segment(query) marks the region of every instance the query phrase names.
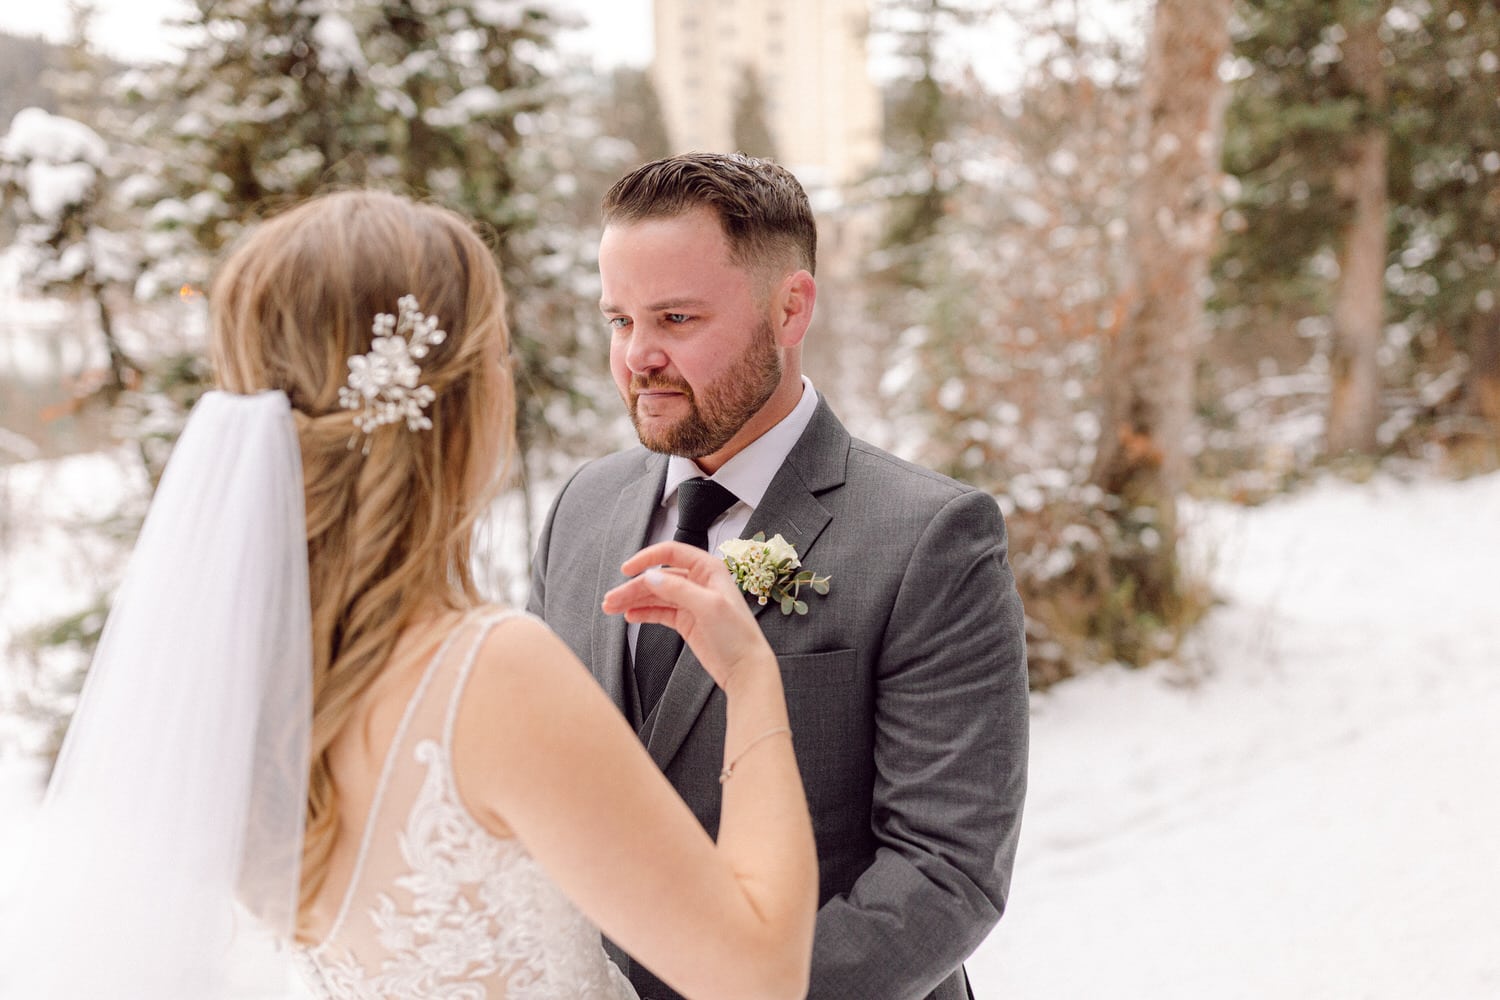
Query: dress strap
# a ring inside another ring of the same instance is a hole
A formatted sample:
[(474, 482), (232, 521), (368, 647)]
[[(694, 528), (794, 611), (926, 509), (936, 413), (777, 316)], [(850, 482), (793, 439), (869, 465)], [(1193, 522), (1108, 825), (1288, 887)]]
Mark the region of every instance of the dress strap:
[(493, 628), (505, 622), (517, 619), (527, 619), (541, 623), (540, 619), (521, 608), (483, 608), (477, 619), (478, 628), (463, 658), (451, 693), (443, 728), (443, 751), (450, 761), (457, 715), (462, 697), (477, 660), (478, 651)]

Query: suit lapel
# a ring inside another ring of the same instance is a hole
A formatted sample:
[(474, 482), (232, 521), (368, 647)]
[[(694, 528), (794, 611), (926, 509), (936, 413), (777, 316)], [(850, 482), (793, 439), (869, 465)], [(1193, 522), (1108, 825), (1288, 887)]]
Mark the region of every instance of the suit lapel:
[(607, 591), (625, 580), (619, 569), (623, 562), (642, 547), (648, 532), (652, 515), (659, 501), (666, 472), (666, 457), (652, 454), (647, 456), (641, 474), (622, 488), (616, 500), (601, 542), (592, 644), (596, 678), (628, 719), (639, 720), (636, 690), (627, 663), (627, 624), (622, 615), (605, 615), (597, 609)]
[[(800, 560), (805, 557), (831, 519), (831, 515), (801, 478), (787, 475), (788, 467), (784, 466), (746, 526), (744, 537), (750, 538), (762, 532), (768, 539), (779, 534), (793, 546)], [(772, 605), (753, 604), (752, 609), (757, 617)]]
[[(806, 430), (788, 455), (747, 524), (744, 538), (763, 531), (768, 538), (778, 533), (795, 546), (800, 558), (804, 559), (833, 517), (819, 500), (817, 495), (844, 483), (851, 437), (820, 397), (818, 407)], [(647, 751), (663, 770), (677, 753), (711, 695), (715, 683), (690, 650), (684, 647), (659, 703), (647, 736)], [(756, 605), (752, 607), (757, 616), (768, 607)]]

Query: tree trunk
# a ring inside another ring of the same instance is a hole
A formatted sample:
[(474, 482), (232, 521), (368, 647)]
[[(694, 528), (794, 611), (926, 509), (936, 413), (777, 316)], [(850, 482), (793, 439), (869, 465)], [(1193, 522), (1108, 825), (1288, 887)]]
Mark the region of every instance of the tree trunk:
[(1132, 192), (1130, 210), (1134, 303), (1131, 315), (1105, 353), (1105, 424), (1093, 473), (1094, 482), (1121, 500), (1116, 512), (1125, 538), (1141, 541), (1132, 564), (1120, 567), (1134, 588), (1135, 609), (1167, 623), (1176, 619), (1182, 594), (1176, 551), (1176, 499), (1187, 483), (1189, 459), (1185, 442), (1191, 418), (1194, 365), (1203, 329), (1203, 298), (1219, 209), (1217, 186), (1224, 108), (1228, 92), (1218, 70), (1229, 49), (1230, 0), (1157, 0), (1142, 90), (1146, 167)]
[(1379, 373), (1377, 354), (1384, 327), (1384, 289), (1388, 244), (1388, 140), (1384, 122), (1386, 86), (1379, 29), (1386, 3), (1373, 4), (1350, 4), (1343, 53), (1344, 72), (1366, 106), (1360, 129), (1349, 141), (1338, 180), (1339, 193), (1351, 204), (1352, 212), (1341, 234), (1338, 279), (1335, 291), (1327, 445), (1329, 455), (1374, 453), (1379, 416)]
[(107, 351), (109, 376), (104, 388), (112, 401), (128, 389), (133, 388), (139, 372), (139, 367), (128, 356), (121, 345), (115, 332), (112, 312), (107, 303), (104, 286), (100, 284), (90, 284), (89, 293), (96, 307), (101, 334)]
[(1492, 309), (1488, 312), (1476, 314), (1471, 320), (1468, 339), (1470, 366), (1468, 374), (1468, 393), (1477, 412), (1487, 423), (1493, 436), (1500, 441), (1500, 309)]

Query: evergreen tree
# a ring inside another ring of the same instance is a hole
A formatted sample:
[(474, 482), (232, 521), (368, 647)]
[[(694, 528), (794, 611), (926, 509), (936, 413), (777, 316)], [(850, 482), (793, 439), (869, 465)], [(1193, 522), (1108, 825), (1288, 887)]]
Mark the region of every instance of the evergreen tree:
[[(913, 446), (943, 440), (950, 407), (936, 397), (962, 369), (961, 353), (975, 321), (974, 306), (952, 257), (952, 236), (965, 228), (953, 219), (962, 185), (963, 144), (958, 139), (965, 107), (957, 84), (941, 77), (941, 52), (946, 34), (976, 25), (989, 15), (989, 8), (956, 0), (923, 0), (918, 4), (887, 2), (877, 9), (877, 27), (892, 40), (905, 72), (889, 85), (885, 117), (885, 157), (867, 190), (878, 191), (882, 222), (876, 252), (869, 258), (873, 273), (868, 306), (894, 344), (874, 344), (878, 356), (901, 355), (905, 360), (881, 382), (882, 395), (901, 397), (900, 411), (911, 412)], [(948, 471), (959, 471), (938, 461)]]
[[(1468, 410), (1484, 418), (1492, 435), (1500, 435), (1500, 281), (1496, 274), (1496, 224), (1500, 219), (1500, 152), (1500, 109), (1492, 99), (1500, 74), (1500, 10), (1477, 0), (1395, 0), (1378, 4), (1308, 0), (1262, 0), (1238, 3), (1237, 74), (1226, 146), (1225, 168), (1240, 182), (1216, 271), (1221, 337), (1267, 340), (1283, 329), (1313, 337), (1315, 371), (1330, 370), (1333, 405), (1347, 411), (1346, 400), (1385, 418), (1377, 444), (1389, 447), (1402, 427)], [(1382, 382), (1397, 390), (1389, 398), (1405, 412), (1374, 411), (1370, 385)], [(1353, 311), (1365, 333), (1357, 351), (1343, 347)], [(1369, 415), (1355, 422), (1367, 448), (1372, 430)], [(1330, 413), (1329, 434), (1342, 434), (1347, 421)], [(1361, 371), (1360, 388), (1350, 389), (1344, 374)], [(1374, 360), (1380, 362), (1380, 380), (1367, 375)], [(1334, 450), (1350, 446), (1342, 437), (1329, 443)]]
[[(85, 124), (34, 108), (18, 111), (0, 142), (0, 199), (18, 221), (17, 238), (4, 253), (18, 260), (18, 272), (31, 291), (79, 304), (94, 316), (107, 359), (102, 379), (79, 381), (84, 387), (78, 406), (98, 400), (113, 405), (140, 387), (144, 365), (124, 350), (116, 304), (127, 295), (140, 267), (140, 252), (128, 214), (120, 212), (116, 165), (106, 142)], [(43, 724), (50, 753), (59, 746), (66, 715), (79, 690), (85, 658), (99, 638), (103, 617), (100, 598), (90, 595), (84, 608), (39, 630), (29, 645), (36, 647), (70, 647), (79, 655), (72, 670), (37, 675), (37, 682), (23, 692), (14, 710)]]
[(889, 196), (888, 219), (882, 244), (906, 259), (904, 280), (915, 283), (914, 262), (921, 258), (921, 245), (936, 232), (948, 209), (948, 201), (957, 189), (959, 175), (947, 144), (957, 125), (956, 111), (940, 71), (942, 47), (947, 36), (976, 26), (993, 16), (993, 5), (961, 0), (918, 0), (914, 3), (888, 0), (877, 10), (880, 29), (890, 37), (905, 71), (894, 84), (885, 114), (885, 136), (892, 163), (883, 170), (897, 182), (897, 190)]
[[(204, 288), (213, 257), (255, 219), (308, 196), (328, 184), (363, 184), (373, 179), (368, 168), (374, 119), (371, 94), (360, 82), (361, 57), (352, 26), (331, 0), (265, 3), (254, 0), (194, 0), (178, 26), (202, 41), (185, 49), (184, 58), (133, 80), (129, 95), (142, 110), (132, 136), (162, 157), (164, 190), (149, 219), (160, 238), (146, 290), (161, 293), (187, 285)], [(168, 251), (167, 233), (178, 240)]]
[(777, 159), (776, 147), (766, 114), (766, 97), (758, 75), (753, 67), (746, 65), (743, 69), (740, 83), (735, 94), (732, 123), (732, 140), (737, 150), (750, 156)]
[(87, 302), (94, 308), (109, 363), (102, 388), (113, 399), (137, 382), (141, 365), (129, 357), (121, 343), (111, 300), (119, 291), (129, 289), (140, 269), (139, 252), (111, 197), (110, 148), (88, 125), (31, 107), (16, 114), (0, 145), (0, 196), (19, 222), (16, 240), (8, 252), (20, 258), (20, 272), (37, 293)]
[(408, 0), (376, 5), (327, 0), (267, 4), (252, 0), (197, 0), (187, 24), (209, 40), (138, 88), (139, 95), (161, 101), (159, 113), (142, 121), (141, 135), (169, 135), (170, 189), (150, 213), (163, 248), (145, 285), (161, 290), (203, 285), (213, 256), (243, 228), (268, 212), (332, 185), (377, 185), (435, 199), (470, 216), (491, 231), (509, 295), (507, 306), (518, 376), (522, 468), (534, 450), (565, 438), (570, 416), (593, 402), (573, 389), (578, 361), (588, 365), (597, 329), (573, 280), (590, 263), (573, 228), (550, 226), (568, 214), (558, 206), (577, 190), (558, 105), (569, 98), (552, 40), (569, 22), (546, 1), (495, 3), (490, 0)]
[[(96, 179), (106, 172), (125, 177), (112, 204), (145, 212), (122, 231), (142, 234), (134, 271), (112, 265), (108, 278), (146, 301), (181, 294), (199, 303), (213, 261), (239, 233), (265, 215), (331, 186), (372, 185), (439, 200), (478, 220), (491, 234), (504, 275), (517, 365), (522, 451), (580, 434), (597, 439), (601, 429), (589, 419), (604, 334), (579, 275), (592, 275), (592, 239), (582, 240), (571, 202), (589, 143), (574, 142), (578, 128), (556, 105), (571, 97), (550, 40), (563, 23), (550, 3), (483, 0), (425, 0), (377, 5), (343, 0), (195, 0), (184, 20), (201, 42), (185, 51), (183, 61), (125, 74), (117, 84), (96, 80), (99, 92), (120, 96), (100, 109), (106, 136), (76, 143), (84, 162), (59, 165), (77, 196), (27, 222), (38, 246), (53, 246), (70, 269), (85, 259), (62, 240), (105, 246), (99, 227), (77, 222), (102, 204)], [(120, 396), (134, 412), (124, 423), (139, 440), (153, 478), (165, 459), (186, 411), (207, 382), (206, 366), (199, 354), (165, 355), (153, 348), (137, 391)], [(77, 646), (85, 655), (97, 634), (77, 624), (100, 619), (95, 608), (49, 631), (49, 643)], [(13, 131), (5, 171), (11, 191), (36, 171), (23, 158), (32, 155)], [(509, 565), (529, 559), (531, 544), (524, 531), (504, 544), (516, 548)], [(133, 361), (121, 355), (119, 383), (130, 384)], [(85, 283), (103, 264), (65, 275)], [(39, 223), (47, 222), (63, 236), (43, 235)], [(519, 584), (497, 574), (492, 583)]]
[[(492, 228), (509, 297), (507, 307), (519, 391), (517, 437), (522, 480), (547, 471), (534, 465), (563, 441), (577, 414), (592, 407), (592, 398), (576, 390), (590, 383), (599, 327), (586, 300), (578, 294), (576, 276), (593, 266), (563, 205), (577, 193), (577, 148), (565, 149), (568, 131), (557, 110), (562, 103), (579, 99), (576, 91), (565, 91), (553, 45), (557, 32), (571, 24), (546, 1), (497, 4), (473, 0), (407, 0), (379, 7), (374, 22), (359, 32), (370, 65), (367, 73), (386, 133), (383, 158), (399, 166), (399, 182), (414, 194), (431, 194)], [(523, 489), (528, 524), (534, 521), (529, 489)]]
[(673, 155), (673, 147), (667, 131), (659, 94), (648, 71), (624, 65), (615, 69), (608, 78), (610, 86), (604, 113), (599, 120), (608, 124), (611, 135), (631, 144), (634, 150), (631, 166)]
[(1399, 338), (1418, 367), (1416, 385), (1423, 406), (1458, 435), (1471, 415), (1490, 436), (1492, 461), (1500, 438), (1500, 103), (1493, 98), (1500, 89), (1500, 7), (1483, 0), (1431, 0), (1425, 5), (1399, 3), (1392, 10), (1403, 30), (1392, 32), (1391, 135), (1392, 260), (1388, 261), (1390, 308)]
[(98, 133), (102, 103), (100, 84), (116, 67), (95, 51), (90, 40), (95, 11), (91, 3), (69, 2), (70, 36), (67, 44), (47, 49), (52, 68), (43, 74), (43, 82), (64, 114), (50, 115), (36, 107), (18, 112), (0, 150), (0, 188), (19, 229), (11, 251), (22, 259), (21, 272), (31, 289), (40, 294), (87, 303), (94, 314), (108, 361), (101, 388), (109, 402), (138, 382), (143, 366), (127, 355), (116, 318), (117, 300), (127, 297), (141, 267), (141, 253), (128, 200), (130, 163)]

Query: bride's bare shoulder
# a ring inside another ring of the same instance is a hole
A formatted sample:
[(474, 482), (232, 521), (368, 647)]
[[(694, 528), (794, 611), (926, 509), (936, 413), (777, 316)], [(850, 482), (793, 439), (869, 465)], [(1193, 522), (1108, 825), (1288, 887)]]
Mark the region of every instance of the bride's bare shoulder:
[(527, 796), (540, 773), (535, 763), (540, 755), (556, 762), (583, 752), (574, 738), (577, 733), (624, 725), (622, 716), (566, 644), (544, 622), (530, 615), (497, 613), (479, 647), (454, 719), (453, 762), (461, 796), (484, 825), (496, 832), (509, 828), (507, 816), (518, 795)]
[(506, 670), (522, 669), (539, 664), (568, 665), (582, 666), (558, 635), (538, 617), (522, 610), (503, 606), (487, 606), (479, 610), (478, 618), (487, 625), (487, 632), (477, 652), (474, 672), (476, 676)]

